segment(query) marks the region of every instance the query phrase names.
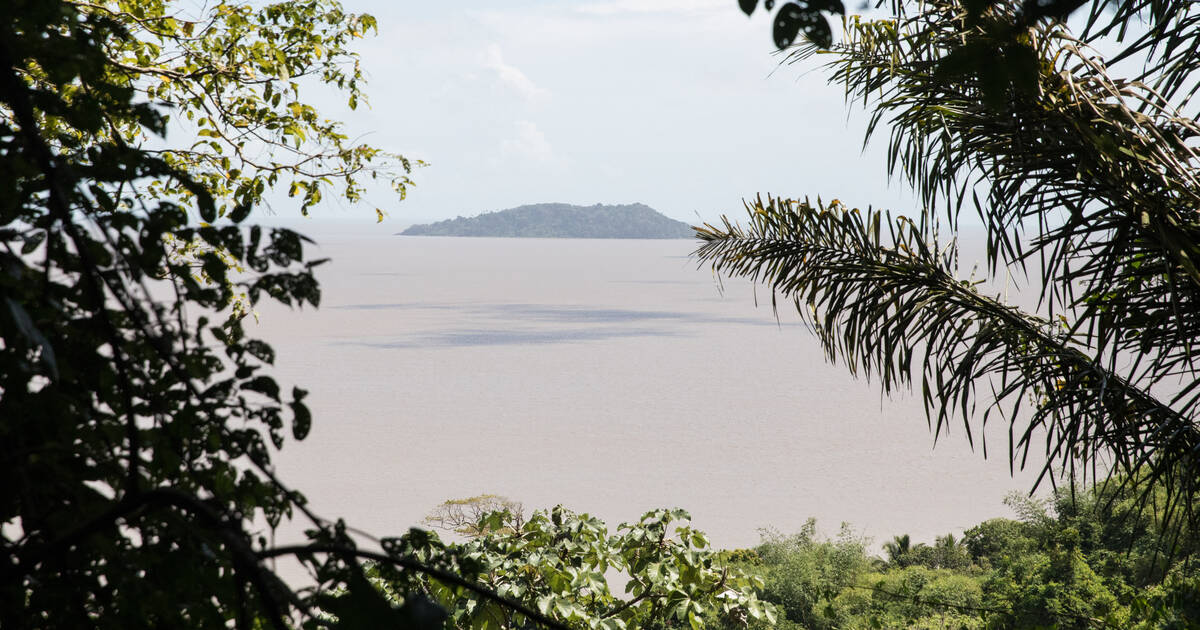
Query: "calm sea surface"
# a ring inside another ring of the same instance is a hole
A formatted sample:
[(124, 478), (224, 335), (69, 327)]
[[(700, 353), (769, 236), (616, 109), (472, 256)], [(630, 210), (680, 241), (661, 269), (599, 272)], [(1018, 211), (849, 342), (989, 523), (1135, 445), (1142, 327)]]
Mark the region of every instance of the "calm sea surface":
[(811, 516), (831, 535), (844, 520), (877, 542), (905, 532), (922, 542), (1008, 512), (1001, 499), (1012, 490), (1028, 490), (1033, 474), (1009, 475), (1004, 431), (991, 434), (992, 458), (970, 450), (962, 430), (940, 438), (936, 448), (917, 397), (882, 398), (877, 388), (826, 362), (811, 335), (789, 311), (777, 323), (765, 294), (740, 281), (726, 281), (723, 294), (710, 272), (689, 259), (691, 241), (489, 239), (320, 234), (315, 254), (333, 258), (320, 272), (325, 297), (319, 311), (265, 308), (255, 332), (276, 345), (279, 380), (308, 387), (316, 422), (308, 440), (290, 444), (275, 458), (283, 477), (306, 493), (316, 511), (377, 534), (402, 534), (442, 500), (485, 493), (504, 494), (534, 509), (561, 503), (618, 524), (655, 507), (684, 507), (718, 547), (756, 544), (760, 527), (794, 532)]

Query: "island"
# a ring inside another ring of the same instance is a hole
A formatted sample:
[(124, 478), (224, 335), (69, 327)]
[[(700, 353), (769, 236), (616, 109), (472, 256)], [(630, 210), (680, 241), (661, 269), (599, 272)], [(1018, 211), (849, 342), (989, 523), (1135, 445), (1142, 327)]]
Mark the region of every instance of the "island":
[(643, 204), (605, 205), (580, 206), (562, 203), (540, 203), (486, 213), (471, 218), (460, 217), (428, 224), (414, 225), (399, 233), (403, 235), (488, 237), (579, 238), (643, 239), (664, 239), (693, 238), (696, 232), (687, 223), (669, 218)]

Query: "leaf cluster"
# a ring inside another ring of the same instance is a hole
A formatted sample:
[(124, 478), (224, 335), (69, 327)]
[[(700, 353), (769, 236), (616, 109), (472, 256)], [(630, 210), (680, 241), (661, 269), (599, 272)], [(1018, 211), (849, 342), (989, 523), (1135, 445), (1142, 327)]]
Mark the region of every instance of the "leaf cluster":
[[(231, 2), (190, 9), (165, 0), (72, 0), (71, 5), (82, 14), (101, 16), (121, 26), (128, 35), (104, 39), (103, 48), (112, 81), (128, 86), (134, 93), (169, 109), (164, 117), (177, 131), (195, 136), (187, 146), (162, 146), (138, 127), (115, 117), (94, 133), (142, 146), (205, 186), (216, 202), (219, 217), (238, 206), (267, 204), (274, 189), (296, 198), (304, 215), (334, 188), (350, 203), (362, 200), (366, 182), (379, 178), (387, 180), (402, 200), (411, 181), (408, 174), (416, 162), (349, 139), (337, 121), (326, 118), (304, 99), (305, 90), (322, 87), (338, 91), (352, 110), (365, 103), (364, 79), (357, 55), (347, 47), (377, 28), (371, 15), (347, 13), (335, 0), (310, 0), (268, 3), (262, 6)], [(191, 192), (171, 179), (148, 181), (145, 192), (152, 197), (185, 201)]]
[[(801, 32), (807, 40), (820, 47), (827, 48), (832, 44), (832, 30), (822, 12), (845, 14), (845, 8), (841, 0), (796, 0), (782, 5), (773, 20), (772, 35), (776, 48), (785, 49), (796, 43)], [(758, 0), (738, 0), (739, 7), (747, 16), (751, 16), (759, 5)], [(764, 8), (768, 13), (774, 9), (775, 0), (764, 0)]]
[[(710, 627), (722, 624), (743, 625), (752, 620), (774, 621), (774, 607), (759, 600), (753, 589), (762, 584), (721, 562), (703, 534), (687, 525), (688, 514), (681, 510), (655, 510), (644, 515), (638, 522), (622, 524), (612, 533), (596, 518), (559, 507), (535, 512), (518, 528), (505, 527), (513, 517), (504, 511), (483, 515), (471, 530), (482, 533), (451, 549), (465, 571), (496, 592), (567, 626), (609, 630), (631, 628)], [(415, 584), (400, 576), (385, 577), (382, 582), (392, 594), (419, 592), (442, 604), (449, 612), (448, 626), (474, 630), (524, 627), (529, 617), (517, 610), (463, 592), (460, 588), (431, 579)], [(624, 582), (624, 598), (613, 591), (613, 585)]]

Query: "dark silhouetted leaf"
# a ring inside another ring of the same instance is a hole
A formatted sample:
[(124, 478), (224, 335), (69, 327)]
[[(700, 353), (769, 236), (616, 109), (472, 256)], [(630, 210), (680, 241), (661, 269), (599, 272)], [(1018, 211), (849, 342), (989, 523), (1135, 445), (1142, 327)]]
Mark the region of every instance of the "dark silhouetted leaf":
[(25, 237), (21, 250), (21, 254), (30, 254), (45, 240), (46, 234), (43, 230), (38, 232), (35, 232)]
[(48, 340), (36, 326), (23, 306), (19, 303), (9, 298), (5, 298), (5, 303), (12, 321), (15, 325), (16, 330), (29, 342), (41, 349), (41, 359), (46, 365), (51, 374), (57, 376), (58, 369), (54, 351)]
[(273, 378), (266, 376), (258, 376), (241, 384), (241, 388), (245, 390), (254, 391), (264, 394), (274, 400), (278, 401), (280, 392), (279, 386)]
[(795, 43), (798, 34), (802, 31), (807, 38), (820, 48), (828, 48), (832, 43), (832, 33), (827, 21), (821, 14), (819, 10), (793, 2), (789, 2), (781, 8), (775, 18), (773, 33), (775, 45), (781, 49), (786, 48)]
[(310, 411), (302, 401), (307, 396), (307, 391), (297, 387), (293, 388), (293, 400), (289, 405), (292, 410), (294, 415), (293, 422), (293, 437), (298, 440), (303, 440), (308, 434), (311, 428), (312, 418)]
[(252, 206), (249, 204), (242, 203), (244, 204), (239, 204), (233, 209), (229, 215), (230, 220), (235, 223), (240, 223), (246, 219), (249, 216)]

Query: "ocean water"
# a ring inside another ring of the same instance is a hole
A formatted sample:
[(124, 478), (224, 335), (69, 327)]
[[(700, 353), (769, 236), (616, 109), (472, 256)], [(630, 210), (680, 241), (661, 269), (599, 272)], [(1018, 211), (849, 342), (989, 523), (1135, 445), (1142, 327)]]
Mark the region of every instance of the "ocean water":
[(493, 492), (516, 499), (531, 509), (562, 504), (618, 524), (655, 507), (685, 507), (718, 547), (755, 545), (762, 527), (795, 532), (812, 516), (825, 533), (835, 534), (843, 521), (878, 543), (904, 532), (923, 542), (1009, 512), (1001, 501), (1008, 492), (1029, 490), (1034, 474), (1008, 469), (1006, 428), (996, 426), (989, 436), (989, 459), (971, 448), (959, 426), (935, 443), (916, 395), (882, 396), (877, 385), (853, 378), (844, 367), (827, 363), (811, 334), (783, 307), (777, 321), (766, 294), (743, 281), (718, 282), (692, 258), (693, 241), (489, 239), (317, 233), (316, 255), (333, 259), (319, 271), (325, 297), (318, 311), (264, 307), (253, 332), (272, 342), (278, 353), (276, 377), (309, 388), (315, 426), (305, 442), (291, 442), (274, 458), (283, 478), (306, 493), (316, 512), (381, 536), (403, 533), (443, 500)]

